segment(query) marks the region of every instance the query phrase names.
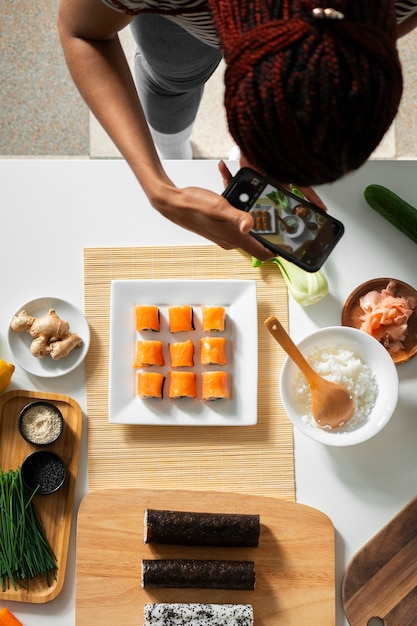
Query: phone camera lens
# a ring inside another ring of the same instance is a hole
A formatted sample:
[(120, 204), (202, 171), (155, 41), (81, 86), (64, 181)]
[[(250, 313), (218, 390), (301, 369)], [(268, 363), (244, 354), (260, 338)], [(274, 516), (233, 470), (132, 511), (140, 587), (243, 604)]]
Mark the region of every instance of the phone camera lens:
[(239, 195), (239, 200), (242, 204), (246, 204), (250, 199), (250, 197), (248, 193), (244, 192)]

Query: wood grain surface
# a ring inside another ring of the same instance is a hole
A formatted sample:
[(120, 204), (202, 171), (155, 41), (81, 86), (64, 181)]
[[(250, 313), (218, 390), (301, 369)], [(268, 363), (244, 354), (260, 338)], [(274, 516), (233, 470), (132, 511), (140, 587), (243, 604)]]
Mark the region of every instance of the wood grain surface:
[(43, 392), (15, 390), (6, 393), (0, 397), (0, 467), (5, 472), (19, 467), (27, 455), (39, 448), (26, 442), (18, 431), (18, 418), (23, 407), (31, 401), (46, 400), (53, 402), (62, 413), (64, 420), (64, 428), (61, 437), (47, 448), (59, 454), (65, 461), (67, 468), (67, 479), (63, 487), (57, 492), (51, 495), (34, 497), (34, 504), (44, 526), (48, 540), (57, 558), (58, 566), (57, 578), (49, 588), (44, 578), (37, 578), (30, 581), (27, 589), (11, 587), (0, 594), (0, 599), (36, 603), (43, 603), (53, 600), (61, 591), (64, 583), (73, 510), (74, 492), (78, 466), (80, 444), (82, 429), (82, 410), (76, 401), (66, 395)]
[(353, 557), (345, 573), (342, 589), (342, 596), (345, 613), (351, 626), (366, 626), (372, 617), (380, 618), (385, 626), (415, 626), (417, 622), (417, 498), (414, 498), (405, 508), (384, 527)]
[[(143, 625), (143, 606), (148, 602), (250, 603), (254, 606), (255, 626), (298, 626), (306, 624), (310, 626), (335, 626), (334, 528), (330, 520), (321, 512), (304, 505), (273, 498), (220, 492), (176, 490), (100, 489), (86, 495), (79, 509), (77, 529), (76, 594), (76, 626), (113, 626), (118, 623), (127, 626)], [(260, 542), (258, 548), (216, 548), (181, 546), (158, 546), (144, 543), (143, 515), (146, 507), (190, 511), (260, 514), (261, 529)], [(255, 560), (256, 582), (255, 591), (235, 591), (200, 589), (141, 589), (141, 561), (145, 558), (186, 558)]]

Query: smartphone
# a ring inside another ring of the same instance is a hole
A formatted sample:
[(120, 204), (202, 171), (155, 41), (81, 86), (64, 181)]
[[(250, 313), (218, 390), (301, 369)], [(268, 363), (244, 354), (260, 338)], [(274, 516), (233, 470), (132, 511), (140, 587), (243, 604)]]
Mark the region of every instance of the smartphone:
[(344, 233), (343, 224), (318, 207), (281, 186), (273, 184), (255, 170), (244, 167), (232, 179), (222, 195), (235, 207), (252, 214), (254, 221), (254, 228), (250, 231), (253, 236), (274, 253), (287, 259), (307, 271), (312, 272), (318, 271)]

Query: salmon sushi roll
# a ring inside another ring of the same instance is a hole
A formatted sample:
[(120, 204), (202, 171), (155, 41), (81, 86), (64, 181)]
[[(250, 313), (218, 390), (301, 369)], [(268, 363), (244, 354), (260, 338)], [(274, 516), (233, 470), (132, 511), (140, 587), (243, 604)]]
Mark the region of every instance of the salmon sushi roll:
[(195, 327), (194, 328), (193, 315), (193, 308), (187, 304), (183, 306), (177, 306), (169, 307), (168, 312), (170, 329), (171, 333), (181, 332), (186, 331), (193, 331)]
[(137, 341), (136, 346), (136, 355), (134, 367), (144, 367), (156, 365), (160, 366), (164, 366), (164, 358), (162, 348), (162, 341), (150, 341)]
[(163, 374), (158, 372), (139, 372), (137, 375), (137, 395), (142, 398), (156, 398), (161, 399), (163, 396), (163, 389), (165, 378)]
[(187, 341), (171, 343), (169, 345), (169, 349), (171, 361), (171, 365), (173, 368), (182, 367), (192, 367), (194, 364), (194, 343), (190, 340), (185, 340)]
[(135, 325), (137, 331), (152, 331), (156, 332), (160, 331), (160, 312), (158, 307), (153, 305), (135, 305)]
[(201, 338), (201, 364), (206, 365), (210, 365), (214, 364), (219, 365), (227, 365), (226, 346), (226, 339), (223, 337), (210, 337), (208, 336)]
[(175, 372), (170, 372), (170, 380), (169, 397), (174, 399), (185, 398), (197, 398), (196, 377), (195, 372), (189, 372), (177, 371)]
[(223, 332), (225, 329), (225, 307), (221, 306), (201, 306), (202, 316), (202, 330), (205, 332)]
[(202, 399), (205, 401), (211, 401), (221, 399), (230, 399), (229, 385), (228, 378), (228, 373), (224, 371), (207, 371), (201, 373), (202, 379)]

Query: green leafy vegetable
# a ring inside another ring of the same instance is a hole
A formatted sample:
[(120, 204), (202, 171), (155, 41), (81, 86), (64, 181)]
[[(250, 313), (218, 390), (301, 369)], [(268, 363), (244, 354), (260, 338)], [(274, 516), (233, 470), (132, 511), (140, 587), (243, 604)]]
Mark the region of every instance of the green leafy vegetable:
[(265, 195), (274, 203), (272, 204), (274, 204), (282, 209), (286, 209), (287, 208), (289, 204), (288, 200), (286, 196), (282, 191), (278, 190), (275, 190)]
[(290, 188), (292, 192), (293, 193), (299, 197), (305, 200), (305, 196), (304, 195), (295, 185), (291, 184), (290, 183)]
[(258, 260), (252, 257), (252, 267), (258, 267), (266, 263), (272, 262), (278, 266), (286, 283), (289, 292), (297, 303), (305, 307), (317, 303), (328, 294), (328, 283), (324, 273), (320, 270), (313, 273), (307, 272), (294, 264), (281, 257), (277, 257), (271, 260), (264, 262)]
[(4, 472), (0, 471), (0, 576), (2, 591), (6, 591), (11, 584), (16, 591), (18, 585), (25, 586), (29, 580), (39, 576), (45, 576), (48, 586), (56, 576), (57, 564), (56, 558), (48, 542), (45, 532), (32, 501), (33, 495), (29, 497), (23, 486), (20, 469)]

